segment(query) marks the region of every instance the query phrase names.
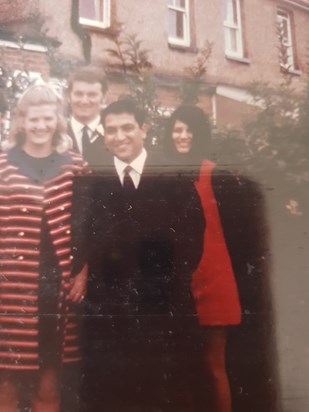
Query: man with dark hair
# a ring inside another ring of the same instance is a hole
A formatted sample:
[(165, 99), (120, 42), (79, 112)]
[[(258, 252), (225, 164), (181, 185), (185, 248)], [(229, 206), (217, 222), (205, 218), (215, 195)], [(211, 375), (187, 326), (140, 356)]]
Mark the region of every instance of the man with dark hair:
[(89, 164), (91, 168), (100, 167), (104, 162), (106, 155), (106, 151), (103, 138), (103, 127), (101, 121), (101, 108), (104, 101), (104, 97), (107, 90), (107, 85), (104, 73), (102, 69), (94, 66), (88, 66), (80, 68), (73, 73), (68, 80), (67, 99), (70, 105), (71, 111), (71, 117), (69, 123), (68, 131), (73, 140), (73, 149), (82, 154), (84, 158)]
[(91, 177), (93, 181), (93, 243), (96, 247), (92, 259), (93, 269), (89, 280), (87, 297), (88, 311), (87, 335), (86, 368), (87, 384), (85, 390), (87, 398), (86, 411), (104, 410), (121, 412), (146, 411), (198, 411), (196, 391), (202, 381), (199, 369), (202, 365), (195, 312), (190, 289), (192, 271), (196, 268), (201, 255), (205, 224), (199, 199), (192, 183), (178, 178), (162, 159), (158, 160), (144, 149), (146, 133), (145, 116), (132, 101), (122, 100), (109, 105), (102, 114), (105, 133), (105, 144), (112, 155), (110, 167)]
[(145, 123), (146, 113), (137, 106), (134, 100), (127, 96), (123, 98), (122, 98), (106, 107), (104, 111), (102, 113), (102, 122), (104, 122), (104, 119), (110, 114), (116, 114), (114, 115), (126, 113), (134, 115), (134, 117), (140, 127), (144, 127)]

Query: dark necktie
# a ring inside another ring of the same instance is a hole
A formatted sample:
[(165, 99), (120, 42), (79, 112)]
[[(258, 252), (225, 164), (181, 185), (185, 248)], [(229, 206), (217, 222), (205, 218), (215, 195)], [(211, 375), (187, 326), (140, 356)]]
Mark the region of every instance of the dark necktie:
[(87, 155), (88, 155), (91, 144), (89, 138), (90, 130), (88, 126), (84, 126), (82, 130), (82, 154), (85, 159), (87, 159)]
[(130, 172), (133, 170), (131, 166), (128, 165), (124, 170), (124, 176), (123, 185), (123, 189), (127, 192), (133, 192), (135, 191), (135, 187), (132, 179), (130, 175)]

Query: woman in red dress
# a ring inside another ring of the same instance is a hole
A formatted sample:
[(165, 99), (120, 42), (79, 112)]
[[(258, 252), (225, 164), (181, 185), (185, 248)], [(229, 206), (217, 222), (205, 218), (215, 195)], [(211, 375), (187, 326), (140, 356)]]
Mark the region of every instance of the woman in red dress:
[(0, 156), (0, 411), (17, 412), (21, 395), (19, 391), (22, 383), (29, 383), (32, 412), (60, 412), (60, 372), (64, 364), (71, 364), (80, 361), (78, 327), (74, 309), (83, 300), (86, 286), (87, 268), (80, 244), (73, 239), (76, 226), (81, 223), (72, 215), (75, 202), (75, 177), (83, 174), (84, 164), (80, 157), (69, 151), (69, 139), (65, 134), (65, 124), (61, 99), (48, 85), (36, 85), (29, 88), (18, 101), (14, 126), (5, 151)]
[(225, 363), (225, 357), (228, 327), (232, 325), (239, 325), (241, 321), (241, 309), (230, 251), (225, 236), (229, 218), (233, 220), (231, 203), (229, 193), (233, 195), (239, 191), (237, 178), (231, 174), (217, 170), (216, 165), (206, 158), (210, 137), (210, 128), (207, 116), (200, 108), (191, 106), (181, 106), (173, 113), (168, 121), (166, 132), (165, 147), (168, 156), (178, 169), (180, 174), (193, 180), (201, 200), (207, 224), (204, 236), (204, 252), (198, 267), (193, 275), (192, 284), (192, 291), (195, 298), (197, 312), (200, 324), (205, 330), (204, 357), (205, 369), (210, 387), (210, 394), (213, 412), (231, 412), (231, 401), (230, 388)]

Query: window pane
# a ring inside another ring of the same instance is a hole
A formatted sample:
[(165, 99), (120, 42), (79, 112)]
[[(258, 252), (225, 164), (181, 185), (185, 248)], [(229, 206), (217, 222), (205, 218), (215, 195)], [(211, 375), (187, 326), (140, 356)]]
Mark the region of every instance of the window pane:
[(283, 46), (281, 50), (280, 59), (281, 64), (285, 65), (283, 66), (293, 67), (294, 65), (294, 61), (293, 50), (291, 46)]
[(225, 0), (225, 20), (236, 25), (238, 24), (237, 7), (237, 0)]
[(79, 16), (86, 19), (97, 21), (104, 21), (104, 0), (79, 0)]
[(170, 6), (174, 6), (174, 0), (168, 0), (168, 5)]
[(97, 20), (97, 17), (95, 4), (95, 0), (79, 0), (79, 16), (83, 18), (94, 20)]
[(239, 0), (234, 0), (232, 1), (233, 5), (233, 22), (236, 24), (234, 25), (238, 25), (238, 20), (237, 5), (237, 1)]
[(281, 21), (280, 27), (281, 31), (281, 35), (282, 35), (285, 42), (288, 42), (289, 38), (289, 32), (287, 19), (286, 21), (285, 19)]
[(278, 36), (281, 43), (280, 52), (280, 62), (284, 67), (289, 68), (294, 68), (294, 59), (292, 39), (291, 33), (290, 18), (289, 14), (282, 10), (278, 10), (277, 18), (278, 28)]
[(104, 0), (96, 0), (96, 12), (97, 20), (104, 21), (105, 17), (104, 8), (104, 4), (107, 2)]
[(283, 43), (287, 45), (291, 45), (291, 40), (290, 27), (289, 16), (285, 14), (278, 12), (277, 19), (279, 40)]
[(186, 4), (185, 5), (186, 1), (184, 0), (175, 0), (175, 6), (180, 8), (184, 8), (185, 10)]
[(225, 35), (225, 42), (226, 48), (228, 51), (229, 52), (239, 53), (240, 51), (240, 47), (238, 37), (238, 33), (237, 29), (227, 28), (226, 27), (224, 31)]
[(234, 29), (230, 29), (230, 47), (231, 51), (236, 52), (238, 51), (237, 30)]
[(183, 13), (177, 12), (177, 37), (182, 38), (184, 38), (184, 17)]
[(172, 37), (183, 39), (184, 37), (184, 16), (182, 12), (180, 12), (173, 10), (169, 10), (169, 35)]

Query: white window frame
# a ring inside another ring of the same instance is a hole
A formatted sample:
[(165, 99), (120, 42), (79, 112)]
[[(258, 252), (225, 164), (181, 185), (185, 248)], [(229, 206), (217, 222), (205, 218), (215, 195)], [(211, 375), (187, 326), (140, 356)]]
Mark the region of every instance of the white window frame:
[[(243, 35), (242, 30), (241, 11), (240, 0), (224, 0), (224, 8), (228, 7), (227, 6), (227, 1), (235, 1), (236, 5), (236, 15), (238, 24), (236, 24), (232, 21), (226, 20), (224, 15), (224, 34), (225, 50), (225, 54), (229, 57), (244, 58)], [(236, 30), (236, 39), (237, 49), (236, 51), (231, 49), (230, 45), (232, 41), (231, 32)], [(225, 8), (224, 11), (225, 14)]]
[(5, 47), (15, 49), (20, 49), (22, 48), (23, 50), (39, 52), (45, 53), (47, 52), (47, 48), (44, 46), (36, 44), (30, 43), (26, 43), (21, 46), (21, 45), (16, 42), (11, 41), (3, 40), (0, 39), (0, 47)]
[(85, 18), (81, 16), (79, 16), (79, 23), (83, 25), (96, 28), (103, 29), (110, 27), (111, 23), (110, 21), (111, 9), (111, 5), (110, 0), (93, 0), (97, 2), (102, 2), (103, 16), (101, 16), (102, 18), (97, 20)]
[[(292, 70), (292, 72), (295, 68), (295, 62), (294, 49), (292, 31), (291, 20), (291, 16), (289, 12), (283, 9), (278, 9), (277, 12), (277, 25), (281, 24), (283, 20), (286, 20), (287, 24), (287, 34), (288, 38), (286, 40), (281, 46), (286, 47), (288, 55), (288, 59), (287, 64), (280, 62), (280, 65), (285, 69)], [(279, 42), (282, 39), (278, 38)]]
[[(185, 0), (185, 8), (177, 7), (175, 4), (171, 5), (167, 5), (169, 14), (170, 10), (179, 12), (183, 13), (183, 27), (184, 35), (183, 39), (176, 37), (172, 36), (168, 32), (168, 43), (173, 44), (181, 46), (186, 46), (186, 47), (190, 46), (190, 13), (189, 0)], [(168, 26), (168, 31), (169, 31), (169, 27)], [(175, 2), (175, 0), (172, 1)]]

